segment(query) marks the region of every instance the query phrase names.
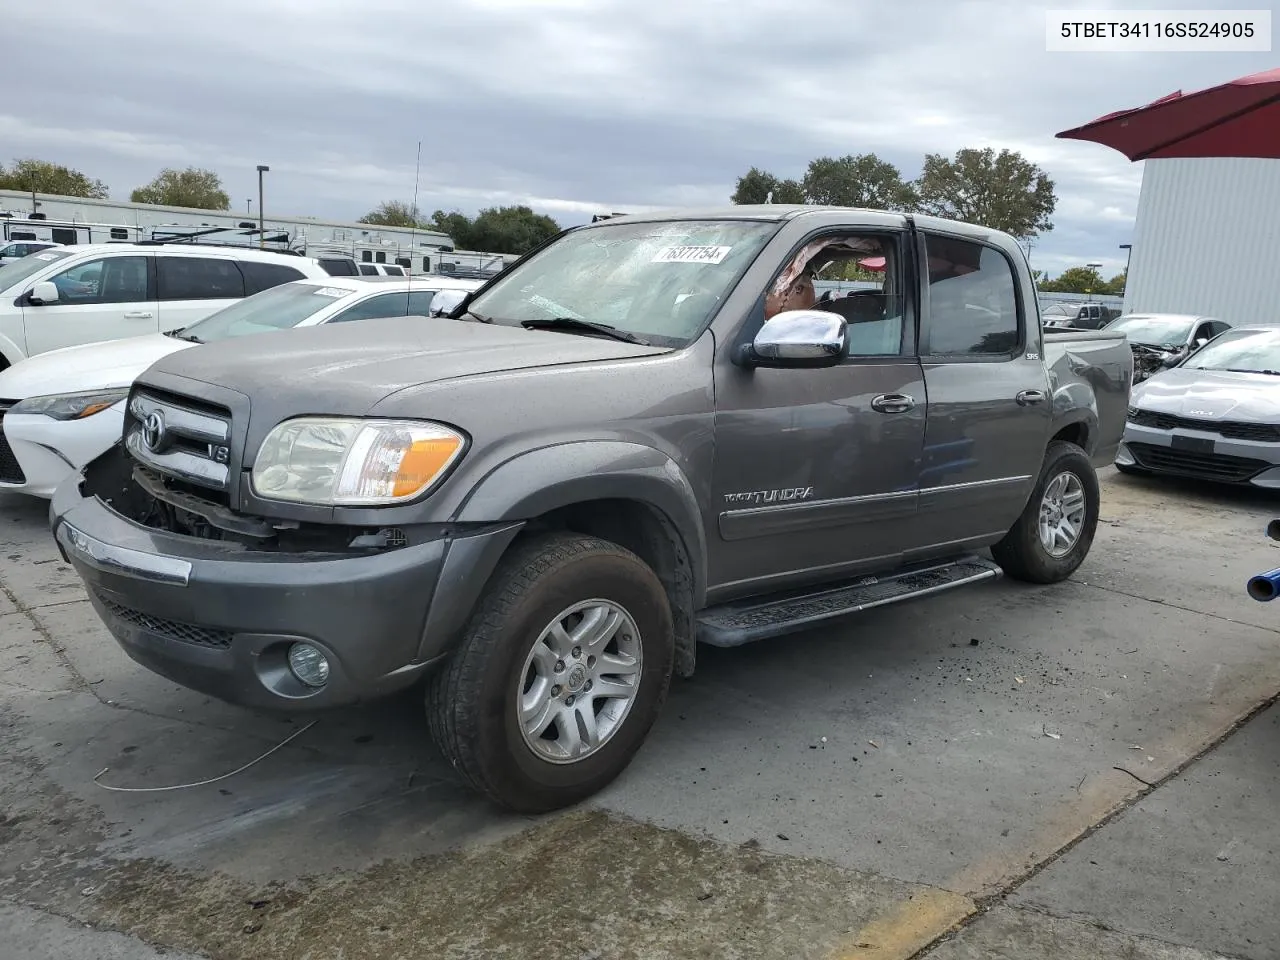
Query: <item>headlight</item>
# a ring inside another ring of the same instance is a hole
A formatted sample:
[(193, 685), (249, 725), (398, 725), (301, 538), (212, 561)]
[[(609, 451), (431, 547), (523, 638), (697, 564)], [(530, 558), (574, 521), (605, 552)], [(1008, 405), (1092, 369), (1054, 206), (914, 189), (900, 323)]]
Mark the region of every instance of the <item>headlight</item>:
[(252, 483), (255, 493), (264, 498), (321, 505), (386, 505), (410, 500), (422, 494), (443, 477), (465, 449), (465, 437), (450, 428), (431, 422), (305, 417), (278, 424), (263, 441), (253, 465)]
[(22, 400), (9, 409), (8, 414), (25, 414), (44, 415), (56, 420), (66, 421), (83, 419), (102, 411), (125, 399), (128, 394), (128, 387), (119, 389), (82, 393), (48, 395), (29, 398)]

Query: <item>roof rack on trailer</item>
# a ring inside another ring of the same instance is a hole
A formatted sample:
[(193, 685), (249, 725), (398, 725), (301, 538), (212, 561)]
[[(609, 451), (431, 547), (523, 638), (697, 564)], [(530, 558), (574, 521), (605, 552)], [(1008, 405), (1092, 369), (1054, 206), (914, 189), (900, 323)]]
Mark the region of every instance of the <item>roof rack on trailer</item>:
[[(259, 249), (256, 245), (244, 243), (224, 242), (201, 240), (169, 239), (160, 240), (156, 239), (145, 239), (136, 241), (106, 241), (136, 246), (164, 246), (250, 250), (255, 250)], [(276, 247), (265, 247), (260, 251), (295, 256), (306, 256), (302, 252), (286, 248)]]
[(176, 225), (168, 227), (152, 227), (150, 233), (150, 240), (159, 243), (191, 243), (204, 242), (202, 238), (218, 235), (234, 234), (239, 237), (244, 237), (246, 241), (260, 234), (262, 243), (268, 243), (289, 245), (293, 240), (287, 231), (259, 229), (256, 225), (242, 225), (235, 227), (203, 226), (198, 228)]

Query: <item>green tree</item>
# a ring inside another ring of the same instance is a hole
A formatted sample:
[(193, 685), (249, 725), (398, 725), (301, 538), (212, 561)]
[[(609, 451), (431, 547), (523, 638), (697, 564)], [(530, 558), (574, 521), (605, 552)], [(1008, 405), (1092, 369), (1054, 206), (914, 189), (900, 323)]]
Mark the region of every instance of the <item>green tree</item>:
[(1106, 283), (1106, 288), (1105, 292), (1114, 296), (1123, 296), (1127, 282), (1127, 272), (1122, 271)]
[(455, 248), (463, 250), (477, 249), (472, 245), (472, 222), (470, 218), (459, 212), (455, 211), (447, 213), (441, 210), (436, 210), (427, 226), (431, 229), (445, 234), (452, 238)]
[(151, 204), (213, 210), (229, 210), (230, 198), (223, 189), (218, 175), (212, 171), (190, 167), (184, 170), (165, 168), (150, 183), (136, 189), (131, 193), (131, 201), (135, 203)]
[(409, 228), (427, 226), (418, 217), (416, 209), (403, 201), (384, 201), (372, 211), (359, 218), (357, 222), (378, 225)]
[(0, 165), (0, 189), (16, 190), (54, 195), (98, 199), (108, 199), (109, 193), (107, 185), (99, 180), (91, 179), (80, 171), (47, 161), (30, 158), (15, 160), (13, 166), (7, 170)]
[(562, 229), (558, 223), (548, 216), (535, 213), (530, 207), (522, 205), (483, 209), (471, 223), (468, 233), (468, 249), (497, 253), (523, 254), (559, 233)]
[(811, 161), (802, 183), (805, 200), (811, 204), (891, 210), (913, 210), (918, 200), (911, 185), (904, 181), (898, 168), (873, 154), (860, 154), (837, 158), (821, 157)]
[(1006, 149), (999, 152), (987, 149), (960, 149), (952, 160), (934, 153), (926, 156), (921, 175), (915, 183), (922, 212), (950, 219), (975, 223), (1006, 232), (1020, 238), (1029, 238), (1053, 229), (1051, 217), (1056, 207), (1055, 184), (1044, 172), (1017, 153)]
[(782, 180), (770, 173), (753, 167), (738, 180), (730, 201), (736, 205), (773, 203), (782, 204), (800, 204), (805, 202), (803, 186), (795, 180)]
[(1066, 270), (1056, 278), (1040, 284), (1039, 290), (1046, 292), (1058, 292), (1102, 295), (1110, 292), (1107, 288), (1107, 284), (1095, 268), (1073, 267)]

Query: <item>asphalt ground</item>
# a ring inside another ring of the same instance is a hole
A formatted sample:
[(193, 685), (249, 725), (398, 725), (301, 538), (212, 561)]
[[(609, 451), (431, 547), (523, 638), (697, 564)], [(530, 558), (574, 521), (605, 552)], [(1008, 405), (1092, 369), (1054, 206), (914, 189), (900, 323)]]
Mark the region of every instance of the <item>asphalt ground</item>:
[[(1243, 591), (1248, 576), (1280, 565), (1280, 546), (1264, 537), (1280, 498), (1104, 473), (1103, 518), (1091, 557), (1069, 583), (1043, 588), (1002, 580), (860, 615), (840, 625), (734, 650), (701, 649), (697, 677), (677, 683), (653, 735), (624, 776), (585, 806), (542, 818), (515, 817), (491, 809), (461, 787), (429, 742), (420, 704), (413, 696), (308, 722), (265, 719), (174, 686), (131, 663), (102, 627), (47, 534), (47, 503), (0, 495), (0, 955), (4, 960), (196, 956), (260, 960), (340, 958), (645, 958), (984, 958), (1273, 958), (1280, 955), (1280, 825), (1280, 707), (1280, 606), (1252, 602)], [(291, 737), (287, 744), (241, 772), (224, 777)], [(156, 790), (221, 777), (201, 787)]]

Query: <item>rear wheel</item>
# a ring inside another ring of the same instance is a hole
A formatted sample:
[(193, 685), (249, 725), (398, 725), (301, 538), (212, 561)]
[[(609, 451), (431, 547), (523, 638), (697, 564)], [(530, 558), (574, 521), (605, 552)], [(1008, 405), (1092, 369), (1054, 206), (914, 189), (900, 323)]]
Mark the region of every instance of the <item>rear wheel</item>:
[(618, 546), (593, 537), (556, 534), (517, 547), (503, 561), (481, 599), (457, 651), (428, 687), (428, 713), (433, 737), (448, 760), (474, 788), (508, 809), (526, 813), (546, 812), (576, 803), (604, 788), (627, 767), (653, 725), (668, 690), (674, 663), (674, 635), (667, 595), (656, 575), (640, 558)]
[(1048, 448), (1039, 478), (1022, 514), (1003, 539), (992, 548), (992, 555), (1008, 575), (1019, 580), (1043, 584), (1059, 582), (1068, 578), (1085, 559), (1093, 542), (1100, 510), (1100, 491), (1096, 474), (1085, 452), (1074, 444), (1056, 440)]

